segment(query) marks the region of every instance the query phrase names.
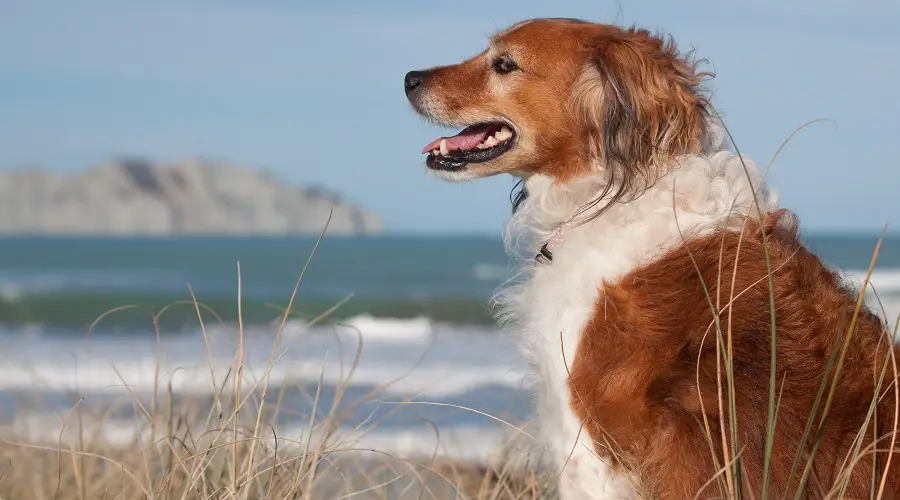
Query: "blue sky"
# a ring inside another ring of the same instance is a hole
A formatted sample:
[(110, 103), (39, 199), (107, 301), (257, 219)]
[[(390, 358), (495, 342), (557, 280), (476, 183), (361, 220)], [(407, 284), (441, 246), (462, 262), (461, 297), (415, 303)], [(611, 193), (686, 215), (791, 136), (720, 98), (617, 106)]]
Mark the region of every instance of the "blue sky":
[(886, 223), (900, 227), (900, 98), (900, 1), (758, 0), (752, 2), (590, 1), (482, 1), (460, 0), (436, 2), (397, 0), (325, 2), (262, 0), (248, 1), (0, 0), (0, 169), (34, 164), (71, 172), (119, 155), (139, 155), (165, 161), (200, 156), (276, 170), (291, 182), (323, 184), (382, 216), (387, 229), (396, 232), (473, 232), (499, 234), (508, 215), (511, 178), (499, 177), (461, 185), (444, 183), (426, 174), (419, 151), (427, 141), (447, 133), (416, 118), (406, 104), (401, 83), (405, 71), (456, 61), (481, 51), (489, 33), (521, 19), (539, 16), (579, 17), (595, 21), (634, 24), (674, 34), (683, 48), (693, 46), (717, 74), (711, 85), (715, 102), (744, 152), (763, 165), (795, 127), (818, 117), (836, 121), (805, 129), (785, 150), (769, 174), (785, 205), (797, 212), (808, 230), (878, 230)]

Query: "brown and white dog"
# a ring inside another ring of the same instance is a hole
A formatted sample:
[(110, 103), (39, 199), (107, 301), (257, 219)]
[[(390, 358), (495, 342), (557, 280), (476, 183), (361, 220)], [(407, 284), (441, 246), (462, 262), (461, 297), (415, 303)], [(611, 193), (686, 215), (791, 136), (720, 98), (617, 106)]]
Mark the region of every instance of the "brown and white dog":
[[(643, 30), (565, 19), (538, 19), (519, 23), (493, 36), (486, 51), (460, 63), (406, 74), (405, 92), (414, 109), (433, 123), (465, 130), (425, 146), (427, 168), (444, 179), (459, 181), (506, 173), (521, 177), (525, 185), (507, 230), (510, 250), (526, 250), (520, 278), (498, 295), (503, 314), (519, 330), (539, 388), (536, 415), (544, 445), (561, 473), (559, 487), (564, 500), (621, 498), (678, 499), (728, 497), (761, 498), (764, 480), (769, 494), (793, 494), (804, 476), (805, 498), (868, 497), (873, 489), (892, 499), (900, 482), (900, 463), (888, 468), (896, 426), (894, 345), (882, 320), (864, 308), (849, 334), (858, 295), (799, 242), (796, 217), (781, 208), (755, 165), (731, 152), (700, 86), (706, 74), (696, 72), (697, 63), (678, 53), (673, 42)], [(833, 379), (839, 359), (842, 369), (822, 419), (831, 384), (817, 401), (823, 378)], [(771, 375), (771, 298), (774, 302), (776, 371)], [(776, 417), (767, 469), (766, 450), (770, 415)], [(728, 402), (728, 355), (731, 360), (734, 406)], [(777, 411), (770, 410), (772, 380), (777, 396)]]

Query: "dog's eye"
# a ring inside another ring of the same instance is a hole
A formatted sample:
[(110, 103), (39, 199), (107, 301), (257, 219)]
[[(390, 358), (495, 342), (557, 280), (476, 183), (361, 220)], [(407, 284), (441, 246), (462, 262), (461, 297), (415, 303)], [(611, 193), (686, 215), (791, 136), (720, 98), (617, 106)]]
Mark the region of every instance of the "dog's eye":
[(502, 55), (494, 59), (492, 63), (492, 67), (495, 72), (499, 74), (508, 74), (520, 69), (518, 65), (507, 55)]

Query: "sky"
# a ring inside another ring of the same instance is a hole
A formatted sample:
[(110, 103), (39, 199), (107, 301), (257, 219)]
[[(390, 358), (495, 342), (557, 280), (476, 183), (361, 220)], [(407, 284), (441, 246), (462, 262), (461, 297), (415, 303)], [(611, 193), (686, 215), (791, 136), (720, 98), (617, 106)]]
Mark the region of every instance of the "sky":
[(769, 179), (785, 206), (797, 212), (807, 231), (879, 231), (887, 223), (900, 230), (900, 98), (900, 3), (895, 0), (706, 2), (687, 0), (602, 1), (449, 1), (161, 0), (146, 2), (123, 0), (0, 0), (0, 169), (34, 165), (70, 173), (124, 155), (167, 161), (201, 157), (276, 171), (291, 183), (325, 185), (338, 191), (346, 199), (380, 215), (386, 230), (398, 233), (473, 233), (499, 235), (509, 214), (510, 176), (497, 177), (453, 185), (427, 174), (419, 149), (436, 137), (453, 133), (428, 124), (411, 112), (402, 90), (403, 75), (409, 70), (456, 62), (482, 51), (490, 34), (523, 18), (554, 16), (645, 27), (674, 35), (682, 49), (694, 48), (717, 75), (710, 83), (714, 105), (721, 111), (742, 152), (764, 166), (791, 132), (810, 119), (830, 119), (799, 132), (774, 163)]

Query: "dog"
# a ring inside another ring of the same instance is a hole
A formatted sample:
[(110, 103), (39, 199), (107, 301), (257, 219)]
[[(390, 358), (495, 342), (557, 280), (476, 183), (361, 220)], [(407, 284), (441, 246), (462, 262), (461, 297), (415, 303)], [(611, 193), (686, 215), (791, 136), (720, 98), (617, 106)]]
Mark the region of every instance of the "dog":
[(457, 135), (437, 139), (423, 148), (427, 170), (448, 181), (465, 181), (501, 174), (517, 176), (521, 185), (506, 232), (506, 246), (522, 261), (518, 274), (498, 293), (499, 319), (518, 333), (536, 385), (535, 417), (539, 439), (557, 473), (562, 499), (622, 499), (761, 498), (765, 492), (778, 496), (869, 498), (870, 490), (893, 499), (900, 483), (893, 453), (897, 424), (896, 347), (883, 320), (862, 304), (861, 294), (802, 245), (797, 216), (781, 206), (757, 165), (736, 153), (703, 88), (712, 75), (698, 71), (702, 62), (679, 52), (672, 38), (644, 30), (563, 18), (525, 20), (493, 35), (486, 50), (460, 63), (407, 73), (404, 89), (413, 110), (436, 125), (464, 129)]

